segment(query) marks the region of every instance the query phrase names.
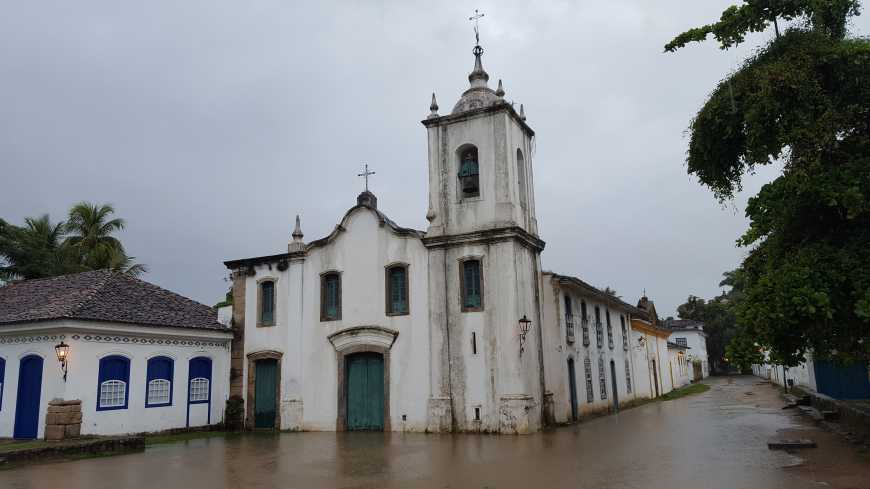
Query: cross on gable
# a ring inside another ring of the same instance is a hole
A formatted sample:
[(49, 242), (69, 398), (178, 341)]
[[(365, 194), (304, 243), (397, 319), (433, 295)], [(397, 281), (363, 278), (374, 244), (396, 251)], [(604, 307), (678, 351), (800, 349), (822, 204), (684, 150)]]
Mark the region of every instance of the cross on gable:
[(363, 173), (358, 174), (359, 177), (363, 177), (365, 181), (365, 190), (367, 193), (368, 189), (368, 179), (370, 175), (373, 175), (377, 172), (371, 171), (369, 169), (368, 164), (365, 164)]

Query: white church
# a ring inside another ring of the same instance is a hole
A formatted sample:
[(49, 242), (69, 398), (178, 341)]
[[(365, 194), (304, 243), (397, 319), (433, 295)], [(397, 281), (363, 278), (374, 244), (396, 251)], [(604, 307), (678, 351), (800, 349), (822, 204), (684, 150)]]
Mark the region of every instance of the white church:
[(566, 422), (595, 410), (611, 410), (637, 395), (633, 387), (635, 342), (631, 334), (631, 315), (646, 313), (575, 278), (542, 272), (540, 255), (545, 246), (537, 229), (533, 171), (533, 132), (522, 110), (505, 101), (501, 80), (494, 91), (482, 63), (482, 47), (474, 47), (474, 67), (468, 78), (470, 84), (449, 113), (441, 114), (433, 94), (430, 114), (422, 122), (428, 137), (429, 196), (426, 232), (402, 227), (388, 218), (371, 192), (364, 191), (327, 237), (305, 243), (298, 219), (286, 252), (225, 262), (233, 277), (231, 314), (234, 334), (229, 392), (244, 399), (244, 423), (250, 429), (530, 433), (548, 422)]

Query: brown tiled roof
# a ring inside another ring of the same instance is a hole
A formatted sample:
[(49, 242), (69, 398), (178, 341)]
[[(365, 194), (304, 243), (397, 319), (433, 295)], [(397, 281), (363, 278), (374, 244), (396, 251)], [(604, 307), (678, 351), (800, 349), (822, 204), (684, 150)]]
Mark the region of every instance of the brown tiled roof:
[(57, 319), (87, 320), (126, 323), (139, 325), (221, 330), (228, 330), (217, 321), (216, 311), (212, 308), (152, 284), (130, 276), (104, 270), (100, 270), (43, 279), (21, 281), (0, 287), (0, 326), (12, 324)]
[(585, 294), (596, 298), (601, 301), (607, 304), (624, 309), (632, 315), (643, 317), (647, 315), (644, 311), (623, 301), (618, 297), (608, 294), (601, 290), (576, 277), (558, 274), (551, 272), (544, 272), (544, 274), (549, 274), (561, 284), (574, 286)]

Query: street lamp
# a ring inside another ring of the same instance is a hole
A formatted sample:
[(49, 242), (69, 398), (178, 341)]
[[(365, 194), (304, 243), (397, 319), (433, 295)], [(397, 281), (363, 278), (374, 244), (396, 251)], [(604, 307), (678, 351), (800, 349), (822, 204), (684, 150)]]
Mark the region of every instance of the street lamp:
[(65, 383), (67, 379), (69, 346), (62, 341), (54, 347), (55, 349), (57, 358), (61, 365), (61, 368), (63, 372), (63, 379)]
[(520, 354), (521, 356), (524, 350), (524, 345), (526, 337), (530, 329), (531, 324), (531, 320), (529, 320), (525, 314), (519, 321), (520, 333)]

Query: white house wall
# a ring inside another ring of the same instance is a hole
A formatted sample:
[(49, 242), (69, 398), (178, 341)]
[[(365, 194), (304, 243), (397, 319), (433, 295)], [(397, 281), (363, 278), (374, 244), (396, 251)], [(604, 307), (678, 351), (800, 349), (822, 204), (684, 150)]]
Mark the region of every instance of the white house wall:
[[(43, 376), (39, 410), (38, 437), (43, 437), (48, 402), (54, 398), (82, 400), (82, 434), (108, 435), (160, 431), (222, 422), (226, 399), (228, 395), (229, 357), (228, 333), (167, 328), (140, 327), (108, 323), (73, 321), (51, 321), (13, 327), (5, 325), (0, 332), (0, 357), (7, 361), (0, 410), (0, 437), (11, 437), (13, 433), (20, 358), (33, 354), (43, 358)], [(121, 355), (130, 359), (130, 375), (128, 389), (128, 408), (97, 411), (99, 360), (107, 355)], [(166, 356), (174, 360), (172, 405), (145, 408), (147, 360), (155, 356)], [(212, 359), (210, 418), (208, 404), (191, 404), (188, 418), (187, 388), (189, 359), (202, 356)], [(54, 346), (62, 340), (70, 345), (67, 382), (63, 381)]]

